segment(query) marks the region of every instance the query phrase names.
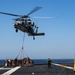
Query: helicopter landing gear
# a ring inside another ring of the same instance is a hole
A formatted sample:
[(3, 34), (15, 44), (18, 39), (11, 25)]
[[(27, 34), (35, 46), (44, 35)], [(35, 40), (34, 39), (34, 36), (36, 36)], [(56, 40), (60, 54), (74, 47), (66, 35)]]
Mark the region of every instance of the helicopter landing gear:
[(33, 35), (33, 40), (35, 40), (35, 37)]
[(16, 32), (18, 32), (18, 29), (16, 29)]

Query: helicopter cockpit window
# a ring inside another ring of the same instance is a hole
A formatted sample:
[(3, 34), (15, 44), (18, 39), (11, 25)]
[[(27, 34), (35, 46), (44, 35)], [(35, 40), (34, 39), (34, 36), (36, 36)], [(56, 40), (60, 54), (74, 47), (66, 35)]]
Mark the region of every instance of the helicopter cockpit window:
[(21, 19), (21, 21), (26, 21), (23, 19)]
[(17, 25), (22, 24), (21, 20), (19, 19), (17, 19), (14, 23), (14, 25)]
[(31, 25), (31, 20), (29, 18), (27, 21), (28, 25)]
[(23, 19), (20, 20), (22, 25), (26, 24), (25, 23), (25, 20)]

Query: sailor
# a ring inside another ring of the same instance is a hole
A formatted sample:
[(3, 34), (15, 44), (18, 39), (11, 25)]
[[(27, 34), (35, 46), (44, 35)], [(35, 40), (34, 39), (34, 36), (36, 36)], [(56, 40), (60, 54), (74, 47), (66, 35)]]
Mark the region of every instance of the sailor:
[(9, 58), (8, 60), (8, 65), (9, 67), (11, 62)]
[(48, 68), (51, 68), (51, 64), (52, 62), (50, 58), (48, 58)]
[(17, 66), (17, 61), (18, 61), (16, 57), (15, 59), (15, 66)]
[(7, 67), (7, 58), (5, 61), (5, 67)]

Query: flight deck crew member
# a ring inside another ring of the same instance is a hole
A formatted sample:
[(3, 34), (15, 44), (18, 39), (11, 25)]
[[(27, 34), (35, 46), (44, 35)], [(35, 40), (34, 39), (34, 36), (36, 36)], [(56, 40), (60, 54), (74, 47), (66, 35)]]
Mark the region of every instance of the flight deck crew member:
[(48, 68), (51, 68), (51, 64), (52, 62), (50, 58), (48, 58)]

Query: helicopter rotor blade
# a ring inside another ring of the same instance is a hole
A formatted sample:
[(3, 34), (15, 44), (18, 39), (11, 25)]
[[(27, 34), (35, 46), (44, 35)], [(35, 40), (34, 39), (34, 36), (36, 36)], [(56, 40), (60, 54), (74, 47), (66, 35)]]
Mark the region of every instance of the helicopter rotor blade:
[(35, 7), (33, 10), (26, 15), (22, 15), (12, 14), (10, 13), (0, 12), (0, 14), (3, 14), (13, 16), (24, 18), (30, 18), (30, 16), (29, 15), (37, 11), (43, 7)]
[(28, 15), (21, 16), (21, 18), (30, 18), (29, 15), (37, 11), (43, 7), (35, 7), (32, 11), (27, 14)]
[(55, 17), (30, 17), (33, 18), (57, 18)]
[(31, 12), (26, 15), (29, 15), (37, 11), (43, 7), (35, 7)]
[(12, 14), (10, 13), (0, 12), (0, 14), (2, 14), (14, 16), (18, 16), (19, 17), (23, 15), (20, 15)]
[[(28, 17), (30, 16), (26, 17), (28, 16), (22, 16), (24, 17), (20, 17), (24, 19), (25, 18), (34, 18), (38, 19), (36, 18), (43, 19), (49, 19), (52, 18), (50, 19), (56, 18), (58, 17)], [(13, 19), (16, 20), (20, 18), (15, 18), (17, 19)]]

